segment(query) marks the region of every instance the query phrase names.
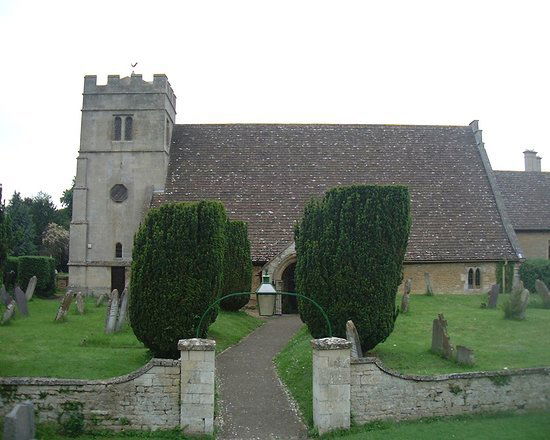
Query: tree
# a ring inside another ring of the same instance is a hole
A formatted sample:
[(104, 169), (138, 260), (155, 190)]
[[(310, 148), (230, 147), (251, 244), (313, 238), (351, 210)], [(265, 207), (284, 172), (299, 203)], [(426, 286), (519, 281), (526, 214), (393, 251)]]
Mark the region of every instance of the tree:
[(75, 178), (73, 178), (72, 185), (71, 187), (63, 191), (62, 197), (60, 198), (60, 202), (63, 207), (57, 211), (57, 223), (67, 229), (69, 228), (70, 223), (72, 219), (73, 199), (73, 194), (75, 183)]
[(51, 196), (43, 192), (40, 192), (32, 198), (25, 198), (23, 202), (29, 206), (31, 216), (34, 223), (36, 235), (35, 238), (34, 243), (37, 249), (40, 249), (42, 242), (42, 238), (48, 224), (55, 222), (57, 215), (57, 209), (52, 200)]
[[(134, 241), (129, 311), (130, 323), (136, 336), (158, 357), (178, 358), (179, 354), (177, 346), (178, 339), (194, 337), (200, 318), (207, 309), (219, 296), (222, 286), (225, 246), (226, 213), (221, 203), (212, 201), (203, 201), (191, 203), (174, 203), (151, 209), (136, 234)], [(205, 337), (209, 322), (204, 322), (199, 335)]]
[(69, 233), (66, 229), (55, 223), (49, 223), (45, 231), (42, 240), (42, 244), (43, 252), (55, 259), (57, 271), (67, 272), (67, 265), (69, 254)]
[[(241, 221), (231, 221), (227, 223), (226, 232), (226, 249), (225, 258), (224, 281), (221, 295), (223, 296), (231, 293), (250, 291), (252, 279), (252, 266), (250, 248), (246, 223)], [(243, 295), (227, 298), (220, 303), (221, 308), (228, 311), (236, 311), (248, 303), (251, 295)]]
[[(322, 306), (331, 321), (335, 336), (346, 338), (345, 325), (348, 320), (353, 320), (358, 330), (363, 350), (367, 351), (386, 339), (393, 330), (396, 317), (395, 299), (398, 287), (402, 279), (402, 267), (411, 221), (408, 189), (403, 186), (356, 185), (329, 190), (322, 200), (313, 200), (306, 206), (304, 215), (295, 232), (297, 258), (296, 273), (297, 292), (313, 299)], [(327, 335), (325, 322), (316, 307), (308, 301), (299, 300), (299, 310), (313, 337), (317, 338)]]
[(5, 213), (5, 207), (2, 201), (2, 189), (0, 185), (0, 283), (2, 282), (1, 278), (3, 273), (4, 266), (7, 256), (9, 244), (9, 234), (8, 229), (9, 225)]
[(34, 255), (37, 253), (36, 238), (36, 231), (30, 207), (21, 197), (19, 193), (15, 191), (6, 209), (6, 213), (10, 226), (10, 242), (8, 247), (9, 253), (14, 256), (27, 255)]

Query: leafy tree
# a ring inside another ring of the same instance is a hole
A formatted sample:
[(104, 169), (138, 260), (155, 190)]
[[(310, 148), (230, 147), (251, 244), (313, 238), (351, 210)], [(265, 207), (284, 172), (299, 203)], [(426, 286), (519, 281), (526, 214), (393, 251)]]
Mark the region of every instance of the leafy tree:
[[(295, 232), (297, 258), (296, 273), (297, 292), (313, 299), (322, 306), (331, 321), (335, 336), (345, 337), (345, 324), (352, 319), (357, 328), (364, 351), (370, 350), (389, 336), (393, 330), (396, 317), (395, 299), (398, 287), (402, 279), (402, 267), (411, 223), (409, 195), (406, 186), (357, 185), (348, 187), (339, 187), (328, 191), (322, 200), (313, 200), (306, 206), (304, 215)], [(327, 336), (325, 321), (312, 303), (300, 300), (299, 311), (314, 338)]]
[(18, 192), (15, 191), (6, 209), (6, 213), (10, 226), (9, 236), (10, 234), (9, 253), (14, 256), (27, 255), (34, 255), (38, 252), (36, 244), (37, 238), (36, 231), (29, 204), (23, 200)]
[(9, 244), (9, 234), (8, 229), (9, 225), (5, 213), (5, 207), (2, 201), (1, 193), (2, 189), (0, 185), (0, 284), (2, 281), (2, 276), (5, 263), (7, 256)]
[[(226, 232), (226, 247), (224, 277), (222, 296), (232, 293), (250, 291), (252, 279), (252, 266), (250, 248), (250, 244), (247, 231), (247, 223), (240, 221), (231, 221), (227, 223)], [(221, 308), (228, 311), (236, 311), (248, 303), (251, 295), (243, 295), (227, 298), (220, 303)]]
[(73, 192), (75, 184), (75, 178), (73, 178), (72, 185), (71, 187), (63, 191), (62, 197), (60, 199), (61, 205), (64, 207), (57, 211), (57, 223), (67, 229), (69, 228), (70, 223), (72, 219), (73, 199)]
[[(199, 320), (208, 307), (218, 298), (222, 287), (225, 246), (226, 213), (221, 203), (212, 201), (203, 201), (192, 203), (174, 203), (151, 209), (136, 234), (134, 241), (129, 311), (130, 323), (136, 336), (158, 357), (178, 358), (177, 344), (179, 339), (194, 337)], [(203, 322), (200, 335), (205, 337), (209, 322)]]
[(34, 243), (37, 249), (40, 249), (43, 235), (48, 225), (56, 220), (57, 214), (57, 209), (52, 200), (51, 196), (43, 192), (40, 192), (32, 198), (25, 198), (23, 202), (29, 206), (31, 216), (34, 223), (36, 235), (35, 238)]
[(66, 229), (55, 223), (49, 223), (45, 231), (42, 240), (42, 244), (43, 252), (55, 259), (57, 271), (67, 272), (67, 265), (69, 254), (69, 233)]

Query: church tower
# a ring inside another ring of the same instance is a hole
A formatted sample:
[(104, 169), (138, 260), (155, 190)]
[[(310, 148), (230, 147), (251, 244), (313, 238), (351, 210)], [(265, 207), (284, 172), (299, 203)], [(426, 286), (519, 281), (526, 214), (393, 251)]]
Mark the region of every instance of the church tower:
[(143, 81), (141, 75), (133, 74), (122, 79), (117, 75), (110, 75), (106, 85), (98, 85), (96, 75), (85, 76), (84, 85), (80, 147), (73, 198), (73, 216), (70, 229), (69, 284), (73, 290), (97, 294), (123, 288), (128, 279), (132, 255), (133, 237), (150, 203), (153, 192), (163, 189), (167, 170), (171, 135), (176, 113), (176, 97), (165, 75), (155, 75), (152, 82)]

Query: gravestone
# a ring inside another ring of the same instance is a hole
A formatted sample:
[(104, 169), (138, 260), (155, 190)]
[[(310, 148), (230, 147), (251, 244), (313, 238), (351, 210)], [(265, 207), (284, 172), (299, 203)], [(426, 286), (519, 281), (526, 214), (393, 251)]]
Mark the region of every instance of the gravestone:
[(19, 313), (23, 316), (27, 316), (29, 315), (28, 310), (27, 297), (26, 299), (25, 293), (21, 290), (19, 286), (16, 286), (14, 291), (15, 295), (15, 299)]
[(4, 418), (3, 440), (30, 440), (35, 438), (35, 428), (34, 409), (31, 400), (16, 404), (15, 406)]
[(401, 312), (403, 313), (407, 313), (408, 311), (410, 298), (410, 294), (412, 286), (412, 279), (408, 278), (410, 279), (407, 279), (404, 285), (404, 291), (401, 303)]
[(548, 288), (542, 280), (537, 279), (535, 283), (535, 287), (537, 292), (541, 297), (542, 298), (543, 306), (546, 308), (550, 308), (550, 292)]
[(6, 309), (4, 312), (1, 323), (2, 325), (10, 321), (14, 314), (16, 305), (14, 300), (10, 298), (10, 301), (6, 307)]
[(121, 330), (126, 320), (127, 313), (129, 300), (129, 290), (127, 285), (122, 294), (120, 303), (121, 303), (120, 307), (119, 314), (115, 327), (115, 333)]
[(431, 296), (435, 295), (434, 294), (433, 285), (432, 287), (431, 277), (429, 273), (425, 271), (424, 276), (426, 287), (426, 295)]
[(440, 355), (447, 359), (451, 359), (453, 356), (453, 352), (454, 350), (447, 332), (447, 322), (442, 314), (438, 314), (438, 318), (433, 321), (432, 336), (432, 344), (431, 348), (432, 352)]
[(107, 327), (111, 311), (111, 306), (116, 292), (118, 298), (118, 291), (119, 290), (115, 289), (108, 295), (108, 300), (106, 312), (105, 323), (105, 330)]
[(529, 295), (530, 293), (528, 289), (524, 289), (521, 293), (519, 301), (520, 301), (520, 309), (518, 319), (523, 320), (526, 318), (526, 312), (529, 301)]
[(458, 345), (456, 348), (457, 358), (457, 363), (463, 365), (471, 366), (474, 365), (475, 361), (474, 354), (473, 350), (468, 348), (467, 347)]
[(105, 293), (101, 293), (97, 299), (96, 303), (96, 307), (100, 307), (108, 297), (108, 294), (104, 292)]
[(493, 284), (488, 294), (488, 303), (487, 308), (491, 309), (495, 309), (497, 307), (498, 297), (500, 290), (500, 285), (498, 284)]
[(55, 321), (60, 321), (64, 319), (67, 314), (68, 311), (74, 296), (72, 292), (73, 291), (68, 290), (62, 299), (55, 318)]
[(108, 319), (107, 324), (105, 328), (105, 333), (113, 333), (115, 330), (118, 314), (119, 298), (119, 294), (116, 288), (113, 292), (112, 298), (110, 306)]
[(348, 320), (346, 324), (346, 339), (351, 342), (352, 346), (351, 347), (351, 358), (359, 358), (363, 357), (363, 354), (358, 333), (356, 328), (354, 324), (351, 320)]
[(76, 296), (76, 305), (78, 313), (81, 314), (81, 315), (85, 313), (85, 309), (84, 298), (81, 292), (78, 292)]
[(0, 300), (6, 307), (11, 301), (11, 299), (6, 290), (5, 286), (2, 283), (2, 286), (0, 288)]
[(37, 283), (37, 278), (38, 277), (34, 276), (29, 280), (25, 294), (27, 301), (29, 301), (32, 299)]

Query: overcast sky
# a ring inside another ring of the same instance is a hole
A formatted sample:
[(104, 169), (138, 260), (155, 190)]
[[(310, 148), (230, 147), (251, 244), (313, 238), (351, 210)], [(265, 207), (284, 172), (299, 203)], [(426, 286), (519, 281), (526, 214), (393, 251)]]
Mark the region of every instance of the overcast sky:
[(543, 170), (550, 171), (550, 15), (544, 1), (343, 1), (158, 1), (46, 1), (0, 0), (0, 90), (0, 181), (4, 189), (3, 197), (8, 200), (15, 189), (28, 197), (42, 190), (52, 195), (56, 203), (75, 175), (79, 141), (83, 75), (98, 74), (98, 83), (105, 83), (107, 74), (129, 75), (131, 62), (139, 62), (136, 71), (151, 81), (153, 73), (166, 73), (177, 95), (177, 123), (246, 122), (283, 122), (433, 124), (465, 125), (478, 118), (493, 169), (523, 170), (523, 150), (534, 147), (542, 158)]

